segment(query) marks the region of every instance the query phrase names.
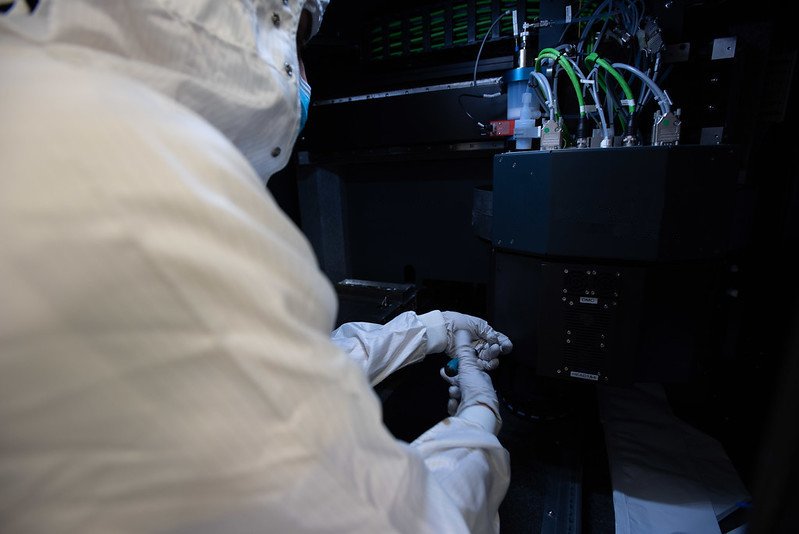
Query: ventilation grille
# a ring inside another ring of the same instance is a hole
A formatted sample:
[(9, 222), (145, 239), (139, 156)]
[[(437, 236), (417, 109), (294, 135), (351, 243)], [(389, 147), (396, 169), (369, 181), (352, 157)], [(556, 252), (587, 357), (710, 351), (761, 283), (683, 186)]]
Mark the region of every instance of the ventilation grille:
[(615, 271), (604, 271), (586, 267), (564, 269), (562, 279), (562, 298), (564, 326), (562, 350), (564, 366), (571, 370), (595, 373), (605, 370), (607, 358), (612, 348), (612, 333), (620, 290), (620, 273)]
[(608, 341), (613, 317), (610, 310), (602, 308), (602, 305), (577, 304), (568, 308), (565, 314), (565, 335), (563, 348), (564, 362), (570, 369), (595, 372), (604, 368), (605, 357), (608, 351)]
[[(365, 37), (365, 57), (367, 61), (379, 61), (392, 58), (412, 56), (436, 50), (458, 48), (480, 43), (494, 20), (507, 9), (515, 9), (524, 16), (524, 20), (531, 21), (539, 17), (539, 2), (535, 0), (452, 0), (431, 5), (425, 8), (391, 15), (370, 22)], [(512, 38), (513, 34), (512, 16), (507, 15), (494, 28), (487, 42)]]

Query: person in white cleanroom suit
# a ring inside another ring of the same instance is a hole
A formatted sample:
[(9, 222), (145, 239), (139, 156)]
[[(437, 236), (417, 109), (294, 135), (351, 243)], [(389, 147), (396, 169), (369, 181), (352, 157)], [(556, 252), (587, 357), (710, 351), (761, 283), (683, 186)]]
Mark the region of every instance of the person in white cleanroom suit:
[[(335, 292), (319, 270), (309, 244), (267, 193), (263, 181), (288, 162), (310, 91), (302, 76), (295, 43), (318, 31), (326, 0), (42, 0), (33, 15), (12, 12), (0, 21), (0, 532), (19, 532), (220, 532), (441, 533), (498, 531), (498, 508), (509, 482), (509, 456), (495, 436), (499, 424), (497, 400), (486, 372), (511, 343), (479, 319), (454, 313), (403, 314), (385, 326), (349, 323), (330, 335), (336, 312)], [(437, 351), (461, 356), (454, 414), (409, 444), (394, 439), (382, 424), (379, 400), (370, 387), (396, 369)], [(478, 354), (454, 340), (459, 329), (466, 329)], [(297, 32), (302, 17), (310, 30)]]

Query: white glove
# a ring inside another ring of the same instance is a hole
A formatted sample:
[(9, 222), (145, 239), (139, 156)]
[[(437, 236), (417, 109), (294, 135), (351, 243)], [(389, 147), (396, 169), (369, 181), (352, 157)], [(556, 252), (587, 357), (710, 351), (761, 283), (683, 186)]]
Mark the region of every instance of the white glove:
[(448, 411), (450, 415), (458, 415), (470, 406), (483, 405), (490, 409), (500, 422), (498, 399), (491, 380), (487, 373), (482, 369), (474, 349), (472, 349), (469, 332), (460, 331), (454, 335), (456, 346), (455, 356), (458, 360), (458, 371), (456, 376), (452, 377), (447, 375), (443, 367), (440, 372), (441, 376), (450, 384), (449, 393)]
[(494, 330), (485, 320), (472, 316), (445, 310), (442, 314), (445, 323), (447, 339), (445, 353), (451, 357), (456, 357), (457, 344), (454, 333), (459, 330), (467, 331), (470, 336), (470, 345), (476, 351), (480, 368), (487, 370), (494, 370), (499, 364), (498, 355), (511, 352), (513, 345), (509, 338), (503, 334)]

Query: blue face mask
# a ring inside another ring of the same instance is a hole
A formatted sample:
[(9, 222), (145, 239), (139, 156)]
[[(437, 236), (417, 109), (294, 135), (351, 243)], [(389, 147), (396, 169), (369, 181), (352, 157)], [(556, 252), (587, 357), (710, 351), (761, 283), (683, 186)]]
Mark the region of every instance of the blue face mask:
[(307, 121), (309, 111), (311, 92), (311, 87), (301, 76), (299, 79), (299, 98), (301, 114), (300, 121), (300, 132), (302, 131)]

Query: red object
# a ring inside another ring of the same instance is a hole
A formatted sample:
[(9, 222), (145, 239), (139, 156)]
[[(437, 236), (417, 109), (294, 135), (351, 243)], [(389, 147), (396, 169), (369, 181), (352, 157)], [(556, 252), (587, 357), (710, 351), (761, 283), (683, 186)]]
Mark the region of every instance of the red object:
[(511, 120), (496, 120), (494, 121), (490, 121), (492, 128), (491, 136), (512, 136), (514, 133), (515, 125), (515, 121)]

